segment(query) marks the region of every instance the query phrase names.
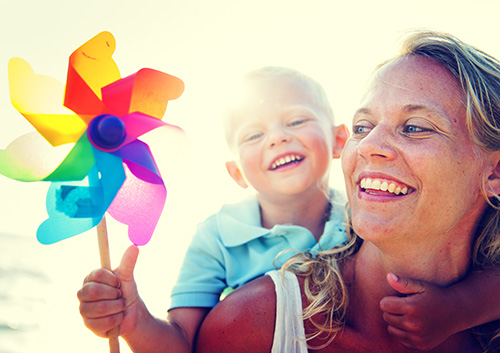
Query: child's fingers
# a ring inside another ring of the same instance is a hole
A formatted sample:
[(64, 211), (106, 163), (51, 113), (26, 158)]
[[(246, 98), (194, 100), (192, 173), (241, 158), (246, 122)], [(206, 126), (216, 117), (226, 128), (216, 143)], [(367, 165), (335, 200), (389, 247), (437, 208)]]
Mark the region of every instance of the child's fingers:
[(92, 302), (102, 300), (112, 300), (120, 298), (122, 294), (120, 289), (105, 284), (94, 282), (88, 282), (83, 285), (81, 289), (77, 293), (78, 299), (82, 302)]
[(390, 296), (391, 297), (386, 297), (381, 300), (380, 303), (380, 309), (384, 312), (397, 315), (402, 315), (406, 314), (408, 310), (408, 306), (406, 301), (405, 298)]
[(88, 283), (93, 283), (91, 282), (106, 284), (113, 287), (119, 287), (120, 282), (116, 275), (111, 272), (111, 271), (101, 268), (93, 271), (88, 275), (85, 277), (84, 281), (84, 285)]
[(400, 344), (407, 348), (412, 349), (416, 348), (414, 343), (411, 339), (411, 335), (406, 331), (392, 326), (388, 326), (388, 332), (398, 340)]
[(122, 258), (119, 266), (116, 270), (115, 273), (121, 281), (125, 281), (127, 282), (133, 280), (133, 274), (134, 270), (137, 260), (139, 252), (139, 248), (137, 246), (131, 245), (125, 252)]
[(387, 280), (391, 287), (397, 291), (402, 294), (415, 294), (424, 292), (425, 288), (423, 282), (399, 277), (392, 273), (387, 273)]
[(399, 330), (409, 333), (421, 332), (423, 328), (418, 322), (415, 322), (402, 315), (397, 315), (384, 312), (383, 317), (384, 321), (390, 326)]
[(122, 313), (125, 308), (125, 300), (121, 299), (115, 300), (106, 300), (94, 302), (81, 302), (79, 307), (81, 315), (86, 319), (102, 319), (106, 322), (106, 318), (115, 314)]
[(119, 325), (123, 319), (123, 313), (116, 313), (118, 314), (113, 314), (106, 317), (97, 319), (89, 318), (84, 318), (84, 322), (85, 326), (91, 330), (95, 334), (100, 337), (107, 338), (108, 336), (108, 332)]

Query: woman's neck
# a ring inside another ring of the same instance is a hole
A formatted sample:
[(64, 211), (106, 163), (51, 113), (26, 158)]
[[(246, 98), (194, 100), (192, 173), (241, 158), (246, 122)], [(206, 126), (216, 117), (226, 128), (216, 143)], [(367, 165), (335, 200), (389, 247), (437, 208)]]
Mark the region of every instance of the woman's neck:
[(401, 277), (405, 277), (430, 282), (437, 285), (446, 286), (459, 280), (468, 272), (471, 262), (471, 258), (472, 236), (460, 235), (456, 234), (455, 236), (448, 236), (444, 235), (433, 242), (426, 241), (420, 244), (416, 243), (405, 246), (401, 244), (387, 246), (384, 244), (375, 244), (368, 242), (364, 243), (363, 255), (373, 268), (379, 268), (384, 275), (391, 272)]

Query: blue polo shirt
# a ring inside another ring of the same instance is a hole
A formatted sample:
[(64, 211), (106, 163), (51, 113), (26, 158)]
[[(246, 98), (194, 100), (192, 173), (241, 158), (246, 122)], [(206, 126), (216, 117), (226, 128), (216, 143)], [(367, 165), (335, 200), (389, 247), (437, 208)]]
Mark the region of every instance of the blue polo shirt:
[(347, 240), (344, 214), (345, 198), (339, 191), (332, 190), (332, 208), (329, 221), (325, 225), (324, 232), (317, 243), (311, 231), (303, 227), (292, 225), (277, 225), (270, 229), (263, 228), (261, 224), (259, 203), (256, 198), (247, 199), (235, 204), (223, 205), (219, 212), (211, 216), (199, 225), (185, 256), (178, 278), (171, 295), (171, 309), (179, 307), (212, 307), (216, 305), (223, 290), (227, 287), (236, 288), (262, 275), (280, 265), (298, 251), (288, 251), (275, 259), (280, 252), (291, 249), (300, 251), (307, 250), (317, 251), (328, 249)]

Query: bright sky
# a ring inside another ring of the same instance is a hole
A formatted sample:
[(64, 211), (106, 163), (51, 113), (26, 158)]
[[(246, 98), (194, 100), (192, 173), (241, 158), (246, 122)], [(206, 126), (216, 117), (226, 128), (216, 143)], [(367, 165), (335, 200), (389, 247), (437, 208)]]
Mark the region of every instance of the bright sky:
[[(18, 0), (3, 6), (0, 27), (2, 46), (0, 56), (0, 148), (33, 129), (11, 105), (8, 88), (7, 65), (9, 59), (16, 56), (27, 60), (36, 72), (65, 82), (68, 56), (80, 45), (104, 29), (113, 33), (117, 42), (114, 59), (124, 77), (143, 67), (149, 67), (175, 75), (185, 82), (186, 90), (180, 98), (169, 103), (164, 120), (182, 127), (187, 133), (191, 149), (180, 150), (161, 141), (161, 134), (151, 136), (151, 146), (163, 175), (169, 194), (162, 219), (150, 245), (143, 248), (138, 268), (143, 296), (152, 301), (151, 307), (163, 317), (170, 286), (187, 243), (197, 223), (214, 211), (224, 202), (234, 201), (244, 195), (226, 174), (223, 163), (226, 155), (218, 114), (225, 101), (223, 93), (232, 77), (265, 65), (288, 66), (308, 74), (322, 83), (330, 99), (338, 122), (348, 124), (365, 82), (376, 64), (396, 53), (398, 40), (405, 31), (414, 28), (428, 28), (449, 32), (495, 56), (500, 57), (499, 23), (500, 3), (494, 0), (414, 1), (373, 1), (295, 0), (241, 0), (117, 1), (88, 0), (84, 1)], [(45, 193), (48, 185), (14, 182), (0, 175), (0, 231), (33, 237), (34, 243), (36, 228), (45, 218)], [(57, 262), (59, 256), (69, 278), (62, 295), (71, 307), (68, 312), (79, 321), (74, 295), (86, 273), (98, 266), (97, 247), (93, 233), (88, 233), (39, 250)], [(128, 242), (122, 228), (110, 221), (110, 239), (112, 251), (112, 263), (116, 264)], [(147, 275), (153, 269), (162, 273), (160, 278)], [(333, 177), (333, 184), (342, 188), (343, 180)], [(74, 329), (86, 332), (80, 321)], [(333, 174), (339, 176), (337, 164)], [(89, 253), (82, 256), (80, 248)]]

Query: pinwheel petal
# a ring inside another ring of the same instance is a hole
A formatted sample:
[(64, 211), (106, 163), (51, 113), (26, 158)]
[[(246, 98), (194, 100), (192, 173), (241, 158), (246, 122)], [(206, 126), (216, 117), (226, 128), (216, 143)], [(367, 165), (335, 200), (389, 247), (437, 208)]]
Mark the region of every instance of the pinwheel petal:
[(156, 227), (165, 203), (167, 192), (163, 183), (159, 184), (154, 184), (143, 181), (135, 176), (126, 168), (126, 173), (127, 177), (125, 182), (107, 212), (115, 219), (124, 224), (128, 225), (128, 232), (130, 240), (136, 245), (144, 245), (148, 243)]
[(112, 58), (116, 43), (114, 38), (110, 32), (101, 32), (74, 51), (70, 57), (67, 78), (64, 105), (80, 115), (87, 123), (96, 115), (108, 113), (107, 108), (101, 103), (101, 88), (115, 81), (120, 79), (120, 74), (117, 66)]
[(18, 138), (9, 144), (4, 151), (0, 149), (0, 173), (12, 179), (26, 182), (39, 181), (43, 180), (55, 170), (60, 164), (62, 160), (66, 157), (72, 146), (68, 145), (53, 147), (37, 132), (32, 132)]
[(124, 183), (126, 176), (122, 159), (121, 158), (109, 153), (104, 152), (92, 147), (96, 162), (96, 166), (101, 176), (101, 181), (103, 189), (103, 201), (105, 205), (105, 209), (107, 209)]
[(46, 200), (46, 206), (49, 218), (40, 225), (37, 232), (37, 238), (40, 243), (45, 244), (52, 244), (79, 234), (91, 229), (99, 223), (105, 212), (103, 201), (103, 193), (102, 186), (99, 181), (97, 168), (93, 168), (86, 179), (81, 181), (71, 182), (53, 182), (49, 188)]
[(9, 62), (8, 68), (9, 74), (9, 85), (11, 101), (13, 105), (38, 131), (43, 136), (54, 146), (77, 141), (87, 127), (84, 121), (67, 109), (62, 106), (64, 85), (56, 80), (47, 76), (34, 74), (30, 65), (22, 59), (18, 58), (12, 58)]
[(161, 119), (165, 113), (168, 101), (180, 97), (184, 90), (184, 85), (183, 81), (176, 77), (156, 70), (144, 68), (132, 75), (121, 79), (107, 86), (102, 88), (102, 98), (104, 103), (110, 109), (111, 113), (118, 116), (122, 116), (132, 112), (140, 112)]
[(166, 126), (170, 126), (174, 128), (181, 129), (173, 125), (168, 124), (159, 119), (143, 114), (139, 112), (134, 112), (123, 116), (120, 118), (126, 126), (127, 135), (123, 143), (125, 145), (135, 140), (144, 134), (155, 129), (159, 127)]
[(163, 182), (161, 176), (148, 145), (140, 140), (136, 140), (129, 144), (124, 146), (115, 152), (113, 154), (121, 158), (127, 165), (130, 171), (138, 178), (146, 182), (158, 184)]
[(125, 174), (122, 160), (115, 156), (94, 149), (96, 164), (83, 181), (69, 182), (52, 182), (47, 196), (46, 205), (49, 218), (38, 228), (37, 237), (42, 244), (51, 244), (81, 233), (90, 229), (99, 223), (125, 180)]
[(42, 180), (47, 181), (72, 181), (81, 180), (85, 178), (95, 163), (92, 147), (88, 139), (86, 134), (83, 134), (73, 148), (56, 169), (49, 175)]

